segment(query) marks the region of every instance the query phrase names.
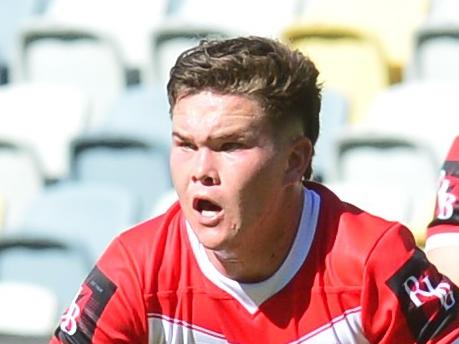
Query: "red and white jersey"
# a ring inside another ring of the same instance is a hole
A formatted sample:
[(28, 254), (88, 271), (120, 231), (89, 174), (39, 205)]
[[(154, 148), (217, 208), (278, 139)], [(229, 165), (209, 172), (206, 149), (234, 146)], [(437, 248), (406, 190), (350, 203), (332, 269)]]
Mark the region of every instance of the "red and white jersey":
[(398, 223), (385, 221), (341, 201), (325, 187), (307, 182), (301, 222), (291, 251), (283, 264), (273, 276), (263, 282), (246, 284), (226, 278), (214, 268), (184, 217), (179, 204), (173, 205), (167, 213), (123, 233), (113, 241), (83, 284), (74, 300), (62, 317), (51, 343), (310, 343), (452, 343), (459, 340), (459, 290), (445, 277), (438, 273), (416, 246), (410, 231)]
[(459, 246), (459, 135), (454, 141), (450, 149), (441, 171), (439, 180), (434, 218), (427, 229), (426, 251), (439, 247), (450, 246)]

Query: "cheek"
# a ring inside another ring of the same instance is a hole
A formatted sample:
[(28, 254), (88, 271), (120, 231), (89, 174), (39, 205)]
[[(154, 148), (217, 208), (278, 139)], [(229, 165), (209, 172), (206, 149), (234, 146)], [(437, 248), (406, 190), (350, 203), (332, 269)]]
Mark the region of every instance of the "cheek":
[(280, 161), (273, 156), (252, 156), (248, 159), (236, 159), (228, 170), (228, 178), (231, 189), (238, 193), (242, 203), (250, 203), (255, 206), (263, 202), (267, 195), (272, 195), (274, 189), (280, 188), (282, 181), (283, 169)]
[(169, 162), (172, 180), (175, 187), (179, 192), (182, 186), (186, 180), (187, 176), (186, 171), (187, 171), (186, 166), (187, 166), (185, 156), (180, 152), (172, 150), (169, 158)]

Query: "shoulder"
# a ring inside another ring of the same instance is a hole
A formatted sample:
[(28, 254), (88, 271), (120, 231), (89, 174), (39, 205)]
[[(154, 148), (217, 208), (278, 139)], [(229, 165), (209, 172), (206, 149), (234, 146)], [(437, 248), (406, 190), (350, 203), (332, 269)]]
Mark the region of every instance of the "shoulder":
[(158, 216), (138, 224), (120, 234), (113, 240), (99, 260), (97, 265), (105, 269), (113, 270), (112, 267), (117, 267), (128, 266), (131, 271), (135, 271), (139, 274), (147, 273), (152, 274), (162, 266), (167, 265), (174, 265), (173, 259), (178, 255), (171, 255), (170, 252), (179, 253), (187, 250), (188, 244), (186, 237), (185, 222), (179, 203), (177, 202), (172, 205), (166, 212)]
[(149, 294), (161, 289), (168, 289), (173, 288), (167, 283), (174, 280), (171, 276), (179, 275), (183, 269), (188, 269), (190, 264), (186, 266), (181, 263), (191, 261), (191, 252), (186, 230), (185, 220), (178, 201), (168, 209), (165, 213), (137, 225), (127, 230), (114, 239), (100, 258), (97, 264), (98, 268), (111, 279), (121, 285), (125, 285), (127, 280), (136, 280), (144, 294)]
[(402, 262), (407, 258), (400, 258), (415, 249), (415, 241), (410, 231), (400, 223), (386, 220), (363, 210), (354, 205), (342, 201), (329, 189), (325, 186), (308, 182), (305, 186), (319, 195), (320, 199), (320, 210), (314, 243), (315, 248), (333, 268), (337, 272), (342, 271), (343, 282), (353, 285), (359, 285), (370, 261), (385, 261), (389, 252), (398, 252), (394, 256)]
[(352, 243), (352, 247), (356, 248), (369, 249), (383, 236), (389, 232), (402, 232), (409, 231), (403, 225), (398, 222), (390, 221), (362, 209), (355, 205), (343, 201), (326, 186), (314, 183), (306, 183), (306, 188), (315, 192), (320, 198), (320, 209), (318, 225), (318, 229), (319, 233), (326, 232), (331, 241), (342, 240)]
[(135, 247), (137, 252), (144, 248), (151, 252), (152, 246), (159, 245), (164, 241), (179, 236), (182, 229), (184, 218), (179, 203), (175, 202), (166, 212), (155, 217), (140, 223), (128, 229), (120, 234), (116, 239), (119, 243), (127, 248)]

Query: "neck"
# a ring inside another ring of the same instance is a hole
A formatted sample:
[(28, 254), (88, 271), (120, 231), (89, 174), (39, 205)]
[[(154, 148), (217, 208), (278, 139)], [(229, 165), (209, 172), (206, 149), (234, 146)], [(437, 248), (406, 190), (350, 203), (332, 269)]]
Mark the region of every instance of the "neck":
[(257, 237), (246, 241), (235, 249), (218, 250), (207, 250), (207, 255), (214, 266), (224, 275), (239, 282), (246, 283), (252, 283), (262, 281), (273, 275), (280, 267), (285, 260), (289, 253), (297, 233), (302, 213), (304, 198), (303, 186), (293, 190), (289, 197), (280, 199), (279, 204), (282, 206), (278, 209), (274, 222), (271, 217), (265, 222), (261, 221)]

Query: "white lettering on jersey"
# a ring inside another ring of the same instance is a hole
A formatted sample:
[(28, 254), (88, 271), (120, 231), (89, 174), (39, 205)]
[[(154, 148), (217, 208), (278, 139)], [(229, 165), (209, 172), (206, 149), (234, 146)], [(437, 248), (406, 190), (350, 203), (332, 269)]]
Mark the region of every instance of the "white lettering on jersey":
[(456, 196), (448, 192), (450, 184), (449, 180), (445, 178), (445, 171), (442, 169), (440, 177), (440, 185), (438, 189), (437, 197), (438, 211), (437, 217), (441, 220), (445, 220), (450, 218), (454, 212), (454, 204), (456, 201)]
[(63, 315), (62, 314), (60, 328), (61, 330), (69, 335), (73, 335), (76, 333), (77, 329), (77, 318), (80, 314), (80, 309), (76, 301), (79, 295), (82, 290), (81, 286), (76, 295), (72, 301), (69, 307)]
[[(448, 310), (455, 305), (455, 300), (453, 292), (449, 283), (443, 282), (439, 283), (435, 288), (432, 285), (428, 275), (419, 280), (413, 276), (409, 276), (405, 281), (403, 285), (411, 300), (414, 304), (418, 308), (422, 306), (426, 300), (422, 298), (436, 297), (440, 300), (442, 307), (446, 310)], [(421, 282), (424, 287), (426, 289), (421, 288)]]

